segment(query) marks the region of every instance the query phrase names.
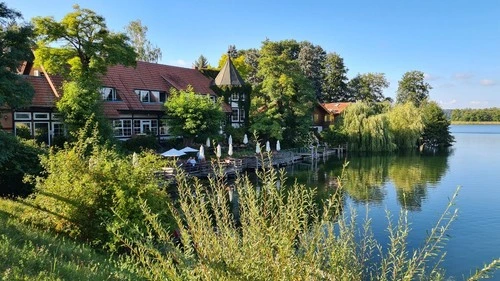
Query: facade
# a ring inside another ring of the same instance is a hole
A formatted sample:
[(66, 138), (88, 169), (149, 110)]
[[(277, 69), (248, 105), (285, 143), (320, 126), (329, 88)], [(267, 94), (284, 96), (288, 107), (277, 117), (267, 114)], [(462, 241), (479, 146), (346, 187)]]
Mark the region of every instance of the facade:
[[(184, 90), (189, 86), (193, 87), (195, 92), (207, 96), (215, 101), (217, 94), (213, 89), (214, 79), (204, 76), (199, 70), (138, 61), (136, 67), (126, 67), (122, 65), (111, 66), (102, 78), (102, 87), (100, 91), (104, 104), (104, 114), (112, 123), (116, 138), (123, 140), (128, 139), (135, 135), (148, 134), (154, 135), (161, 139), (170, 137), (168, 129), (164, 121), (164, 106), (171, 89)], [(1, 113), (1, 124), (3, 129), (18, 134), (28, 134), (49, 144), (53, 143), (54, 138), (64, 133), (63, 125), (56, 111), (55, 104), (60, 97), (62, 81), (60, 77), (49, 75), (42, 70), (23, 70), (22, 75), (31, 83), (35, 90), (35, 94), (30, 107), (13, 111), (5, 108)], [(236, 112), (229, 104), (223, 104), (223, 110), (228, 116), (228, 121), (235, 120), (239, 125), (241, 118), (240, 111)], [(239, 117), (232, 117), (233, 113)]]
[(313, 111), (313, 128), (320, 132), (326, 129), (335, 122), (336, 118), (339, 118), (345, 109), (351, 103), (345, 102), (341, 102), (337, 103), (317, 103)]

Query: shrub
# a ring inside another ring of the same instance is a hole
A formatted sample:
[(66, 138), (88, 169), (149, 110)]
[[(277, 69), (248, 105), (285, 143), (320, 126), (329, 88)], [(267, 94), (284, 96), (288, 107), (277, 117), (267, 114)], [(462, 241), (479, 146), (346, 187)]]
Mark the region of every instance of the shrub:
[(161, 166), (160, 160), (157, 155), (145, 153), (139, 156), (133, 162), (132, 156), (124, 157), (111, 148), (107, 148), (97, 144), (98, 140), (94, 138), (82, 138), (71, 147), (67, 147), (42, 158), (42, 164), (46, 171), (48, 178), (37, 178), (36, 187), (36, 193), (24, 201), (35, 208), (23, 214), (24, 219), (89, 242), (114, 248), (117, 245), (109, 231), (122, 225), (122, 218), (140, 229), (144, 226), (144, 216), (139, 207), (141, 200), (147, 201), (155, 212), (160, 212), (165, 209), (166, 193), (160, 189), (154, 174)]
[(122, 144), (125, 149), (130, 152), (140, 152), (146, 150), (156, 150), (160, 147), (159, 146), (158, 138), (152, 135), (136, 135), (131, 138), (123, 142)]

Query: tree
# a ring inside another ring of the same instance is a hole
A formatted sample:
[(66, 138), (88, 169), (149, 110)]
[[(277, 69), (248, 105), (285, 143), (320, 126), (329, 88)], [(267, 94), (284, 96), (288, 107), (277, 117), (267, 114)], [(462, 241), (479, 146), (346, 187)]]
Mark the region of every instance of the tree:
[(396, 100), (397, 103), (401, 103), (412, 102), (416, 107), (420, 107), (421, 104), (429, 98), (429, 92), (432, 88), (430, 84), (424, 81), (424, 73), (420, 71), (411, 71), (405, 73), (399, 83)]
[(298, 62), (299, 46), (294, 40), (286, 40), (278, 42), (272, 42), (268, 40), (264, 42), (260, 52), (260, 58), (258, 66), (258, 75), (262, 80), (261, 87), (258, 93), (253, 94), (252, 103), (252, 117), (259, 117), (253, 120), (251, 128), (257, 131), (261, 137), (270, 137), (283, 140), (285, 144), (291, 146), (304, 144), (311, 124), (311, 113), (315, 99), (315, 93), (310, 82), (303, 73)]
[(298, 56), (298, 61), (301, 69), (305, 76), (310, 80), (315, 92), (317, 100), (321, 100), (322, 91), (323, 71), (323, 65), (325, 64), (326, 54), (322, 47), (318, 45), (314, 45), (307, 41), (299, 42), (300, 50)]
[[(128, 37), (122, 33), (113, 33), (108, 30), (103, 17), (88, 9), (82, 9), (76, 4), (73, 12), (67, 14), (60, 22), (56, 22), (52, 17), (35, 17), (33, 21), (38, 39), (38, 47), (35, 52), (36, 62), (44, 66), (51, 73), (62, 74), (65, 78), (63, 89), (64, 95), (56, 105), (71, 133), (75, 132), (84, 126), (86, 120), (92, 118), (99, 124), (100, 136), (104, 139), (110, 136), (111, 129), (105, 118), (101, 105), (102, 101), (98, 92), (100, 85), (99, 77), (107, 71), (108, 66), (117, 64), (134, 65), (136, 61), (136, 55), (133, 47), (128, 44)], [(61, 44), (56, 47), (51, 46), (56, 43)]]
[(347, 85), (348, 78), (347, 75), (348, 70), (344, 64), (343, 58), (336, 53), (328, 53), (326, 56), (323, 70), (322, 93), (320, 101), (325, 102), (347, 102), (353, 100), (349, 93)]
[(153, 47), (150, 41), (146, 39), (146, 34), (148, 30), (148, 26), (143, 26), (140, 20), (136, 20), (129, 23), (129, 24), (126, 28), (127, 34), (130, 38), (131, 44), (134, 48), (137, 55), (137, 59), (141, 61), (152, 62), (157, 63), (162, 57), (162, 53), (161, 49), (157, 47)]
[(451, 135), (449, 125), (450, 127), (450, 121), (446, 117), (443, 110), (439, 106), (436, 102), (424, 102), (421, 106), (421, 111), (423, 123), (423, 130), (421, 142), (428, 146), (433, 146), (446, 147), (451, 146), (454, 141), (454, 137)]
[(174, 135), (185, 137), (185, 142), (189, 145), (196, 136), (212, 136), (217, 134), (225, 115), (222, 111), (221, 99), (214, 103), (208, 96), (195, 93), (193, 88), (189, 86), (186, 90), (180, 90), (173, 89), (165, 105), (166, 109), (166, 121), (169, 128), (169, 132)]
[(386, 79), (384, 73), (368, 73), (366, 74), (359, 74), (350, 81), (349, 80), (348, 86), (352, 97), (352, 101), (380, 102), (384, 100), (383, 91), (385, 88), (389, 87), (389, 83)]
[(394, 141), (398, 149), (407, 151), (416, 148), (423, 129), (423, 124), (419, 109), (409, 102), (408, 103), (395, 105), (387, 114), (389, 118), (389, 125), (391, 133), (394, 137)]
[(23, 17), (20, 13), (7, 7), (5, 3), (0, 2), (0, 106), (7, 105), (12, 108), (18, 108), (28, 105), (33, 97), (34, 91), (30, 84), (25, 81), (21, 76), (13, 72), (19, 68), (24, 61), (33, 61), (33, 56), (31, 51), (33, 32), (31, 25), (20, 25), (15, 21)]
[(210, 66), (208, 62), (207, 58), (202, 55), (200, 55), (198, 59), (193, 63), (193, 67), (199, 69), (205, 69), (210, 67)]

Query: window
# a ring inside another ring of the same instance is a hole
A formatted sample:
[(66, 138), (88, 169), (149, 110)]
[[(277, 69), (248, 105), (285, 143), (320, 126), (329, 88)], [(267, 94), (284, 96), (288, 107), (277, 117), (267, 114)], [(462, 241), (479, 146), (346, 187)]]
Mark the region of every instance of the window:
[(162, 135), (168, 135), (168, 128), (166, 124), (162, 124), (159, 128), (159, 134)]
[(52, 120), (61, 120), (61, 115), (58, 113), (52, 113)]
[(116, 89), (111, 87), (102, 87), (100, 90), (101, 95), (103, 100), (108, 101), (114, 101), (118, 100), (117, 96)]
[(15, 120), (31, 120), (31, 113), (29, 112), (15, 112), (14, 117)]
[(143, 102), (147, 103), (152, 102), (151, 94), (150, 91), (146, 90), (135, 90), (135, 92), (139, 97), (140, 101)]
[(32, 136), (31, 123), (29, 122), (15, 122), (15, 135), (24, 138), (29, 138)]
[(166, 102), (166, 98), (167, 98), (166, 92), (160, 92), (159, 95), (159, 102), (165, 103)]
[(132, 121), (127, 119), (122, 119), (124, 120), (113, 120), (113, 127), (115, 132), (115, 136), (131, 136), (132, 134)]
[(330, 120), (330, 116), (329, 115), (325, 115), (324, 118), (324, 122), (329, 122)]
[(239, 96), (238, 98), (239, 94), (237, 93), (232, 93), (231, 98), (234, 102), (235, 101), (239, 100)]
[(53, 122), (52, 125), (52, 135), (55, 136), (63, 136), (65, 134), (64, 129), (64, 125), (62, 123), (58, 122)]
[(319, 120), (319, 114), (315, 114), (313, 115), (314, 119), (313, 118), (314, 122), (318, 122)]
[(245, 101), (246, 97), (246, 93), (242, 93), (241, 96), (241, 101)]
[(244, 109), (240, 109), (240, 121), (244, 121), (245, 119), (245, 110)]
[(33, 119), (36, 120), (49, 120), (49, 113), (33, 113)]
[(141, 134), (141, 120), (134, 120), (133, 123), (133, 133), (134, 135)]
[(232, 109), (231, 121), (234, 122), (238, 122), (239, 120), (239, 109)]

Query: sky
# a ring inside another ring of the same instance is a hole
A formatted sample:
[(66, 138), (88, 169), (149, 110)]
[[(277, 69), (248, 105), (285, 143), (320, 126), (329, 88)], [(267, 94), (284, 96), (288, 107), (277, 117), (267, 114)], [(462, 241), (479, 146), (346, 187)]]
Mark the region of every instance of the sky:
[(190, 68), (199, 55), (204, 55), (212, 66), (217, 66), (219, 58), (227, 51), (229, 45), (235, 45), (237, 49), (259, 48), (265, 39), (276, 41), (288, 39), (307, 41), (320, 46), (327, 52), (336, 52), (343, 58), (350, 79), (359, 74), (373, 72), (384, 73), (391, 85), (383, 94), (395, 99), (399, 81), (405, 72), (416, 70), (424, 72), (427, 81), (433, 88), (430, 92), (430, 99), (439, 103), (443, 109), (500, 107), (500, 0), (373, 0), (369, 1), (353, 0), (298, 1), (292, 0), (250, 0), (246, 1), (228, 0), (182, 0), (172, 1), (158, 0), (122, 1), (110, 0), (43, 0), (2, 0), (10, 8), (20, 11), (27, 22), (36, 16), (52, 16), (58, 21), (71, 11), (74, 4), (90, 9), (105, 18), (108, 28), (115, 32), (123, 32), (130, 21), (139, 20), (148, 28), (147, 36), (151, 43), (161, 49), (163, 54), (160, 63)]

